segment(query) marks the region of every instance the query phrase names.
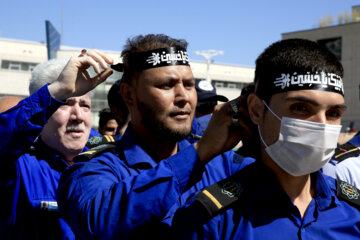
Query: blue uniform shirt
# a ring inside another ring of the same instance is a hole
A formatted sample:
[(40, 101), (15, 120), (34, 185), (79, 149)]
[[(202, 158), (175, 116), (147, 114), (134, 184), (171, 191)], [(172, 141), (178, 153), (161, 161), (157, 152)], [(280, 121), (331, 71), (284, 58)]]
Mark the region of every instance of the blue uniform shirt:
[[(346, 155), (344, 155), (348, 157), (340, 161), (334, 157), (323, 167), (323, 173), (334, 178), (342, 180), (351, 184), (355, 186), (360, 189), (360, 173), (359, 175), (360, 167), (360, 155), (355, 155), (350, 157)], [(356, 147), (360, 149), (360, 135), (356, 135), (351, 139), (347, 142), (353, 145), (350, 149), (346, 149), (353, 153), (358, 151), (353, 151)], [(342, 148), (342, 144), (341, 146), (338, 148)]]
[(311, 175), (313, 181), (316, 185), (316, 192), (303, 218), (301, 218), (300, 212), (277, 182), (273, 174), (262, 164), (254, 163), (241, 170), (239, 182), (243, 192), (239, 195), (239, 200), (219, 214), (211, 218), (204, 211), (203, 205), (193, 198), (175, 214), (173, 225), (174, 239), (245, 239), (249, 240), (266, 239), (334, 239), (360, 239), (360, 212), (346, 202), (339, 200), (335, 194), (336, 188), (334, 179), (324, 175), (320, 171)]
[(76, 163), (65, 171), (61, 177), (57, 194), (60, 210), (69, 222), (75, 233), (85, 239), (105, 239), (134, 238), (141, 239), (139, 235), (151, 238), (152, 234), (156, 233), (155, 238), (166, 237), (166, 233), (169, 229), (166, 222), (171, 222), (172, 215), (165, 217), (169, 210), (174, 204), (177, 208), (184, 202), (187, 195), (191, 192), (195, 192), (232, 174), (254, 160), (252, 159), (245, 159), (230, 151), (216, 157), (205, 166), (199, 160), (195, 148), (186, 140), (178, 142), (179, 152), (173, 156), (158, 163), (148, 155), (146, 151), (137, 144), (136, 138), (130, 125), (121, 139), (117, 142), (113, 152), (106, 152), (85, 163)]
[(360, 134), (357, 134), (359, 135), (355, 135), (352, 139), (349, 140), (349, 144), (350, 143), (356, 146), (360, 147)]
[(196, 118), (197, 124), (197, 129), (198, 133), (197, 134), (201, 136), (203, 135), (205, 131), (212, 116), (211, 114), (209, 114)]
[[(69, 226), (59, 214), (56, 199), (56, 190), (61, 173), (68, 165), (56, 152), (52, 151), (42, 143), (40, 139), (34, 144), (34, 141), (39, 135), (48, 119), (63, 103), (52, 98), (46, 86), (44, 86), (31, 96), (23, 100), (16, 106), (0, 115), (0, 131), (2, 135), (0, 142), (0, 155), (1, 159), (0, 164), (0, 190), (1, 194), (0, 207), (0, 239), (75, 239), (74, 235)], [(29, 149), (32, 144), (34, 148)]]

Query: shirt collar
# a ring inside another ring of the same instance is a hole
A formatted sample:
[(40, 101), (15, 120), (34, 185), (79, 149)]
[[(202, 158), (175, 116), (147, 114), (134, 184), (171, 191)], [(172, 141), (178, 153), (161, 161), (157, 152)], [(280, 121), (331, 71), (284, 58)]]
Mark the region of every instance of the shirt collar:
[[(136, 140), (136, 136), (133, 130), (132, 129), (131, 125), (129, 125), (120, 141), (120, 146), (118, 147), (121, 147), (120, 152), (122, 149), (126, 161), (129, 166), (140, 165), (144, 168), (151, 168), (155, 167), (158, 163), (141, 147), (138, 144)], [(183, 140), (179, 142), (178, 143), (179, 151), (183, 150), (185, 148), (191, 144), (186, 140)]]
[(335, 185), (331, 182), (330, 178), (326, 179), (324, 175), (320, 172), (322, 171), (318, 171), (312, 174), (311, 173), (312, 180), (316, 187), (314, 199), (319, 207), (319, 210), (325, 210), (335, 206), (335, 199), (336, 199), (334, 190), (333, 192), (330, 186)]

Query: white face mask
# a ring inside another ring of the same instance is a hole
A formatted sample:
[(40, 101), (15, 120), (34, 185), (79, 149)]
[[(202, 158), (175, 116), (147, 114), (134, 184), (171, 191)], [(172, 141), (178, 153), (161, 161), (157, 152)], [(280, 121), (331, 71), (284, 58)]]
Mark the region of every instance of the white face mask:
[(279, 119), (281, 123), (279, 138), (275, 143), (269, 146), (266, 144), (262, 137), (259, 126), (258, 127), (260, 138), (265, 146), (265, 150), (275, 163), (292, 176), (301, 176), (315, 172), (322, 168), (331, 158), (337, 145), (339, 135), (341, 129), (341, 125), (333, 125), (308, 121), (285, 117), (280, 118), (271, 110), (267, 104), (263, 101), (265, 105), (273, 115)]

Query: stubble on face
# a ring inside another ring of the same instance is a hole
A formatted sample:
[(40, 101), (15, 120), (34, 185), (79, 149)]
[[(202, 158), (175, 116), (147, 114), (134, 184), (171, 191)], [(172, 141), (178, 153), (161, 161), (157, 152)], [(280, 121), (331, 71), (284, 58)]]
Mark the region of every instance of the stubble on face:
[[(142, 124), (148, 129), (152, 131), (153, 135), (158, 137), (162, 139), (170, 139), (177, 142), (182, 140), (189, 136), (192, 130), (192, 124), (194, 116), (194, 112), (190, 114), (191, 120), (189, 124), (183, 123), (176, 126), (171, 126), (167, 122), (157, 118), (156, 109), (144, 102), (138, 99), (138, 109), (143, 113)], [(172, 112), (168, 113), (168, 117), (170, 117), (171, 113)], [(190, 109), (186, 111), (191, 111)]]

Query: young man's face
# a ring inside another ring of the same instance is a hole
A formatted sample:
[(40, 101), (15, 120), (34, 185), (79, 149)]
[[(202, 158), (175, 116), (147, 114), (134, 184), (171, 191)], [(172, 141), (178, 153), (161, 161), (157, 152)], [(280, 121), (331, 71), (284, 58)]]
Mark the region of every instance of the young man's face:
[(60, 106), (54, 114), (50, 117), (41, 134), (41, 137), (45, 144), (65, 156), (77, 155), (84, 147), (89, 137), (91, 126), (91, 110), (90, 112), (91, 102), (89, 97), (87, 94), (80, 97), (76, 97), (68, 98), (65, 105)]
[(194, 116), (197, 99), (193, 74), (189, 66), (168, 66), (164, 67), (154, 68), (142, 71), (134, 83), (135, 99), (133, 109), (132, 122), (135, 126), (133, 127), (141, 126), (157, 136), (171, 138), (177, 141), (186, 137), (191, 131), (192, 123)]
[(116, 134), (116, 131), (118, 127), (118, 124), (115, 119), (112, 119), (108, 120), (106, 124), (101, 128), (99, 128), (99, 132), (103, 135), (108, 135), (112, 136)]
[[(276, 94), (272, 96), (269, 105), (270, 109), (279, 117), (287, 117), (321, 123), (340, 125), (341, 123), (341, 118), (346, 108), (345, 102), (343, 96), (337, 93), (327, 91), (313, 90), (301, 90), (297, 91), (292, 91)], [(281, 121), (274, 116), (269, 110), (264, 111), (265, 106), (264, 105), (259, 98), (254, 101), (258, 106), (257, 114), (259, 114), (259, 117), (252, 118), (255, 124), (259, 125), (263, 139), (269, 146), (278, 140), (281, 122)]]

